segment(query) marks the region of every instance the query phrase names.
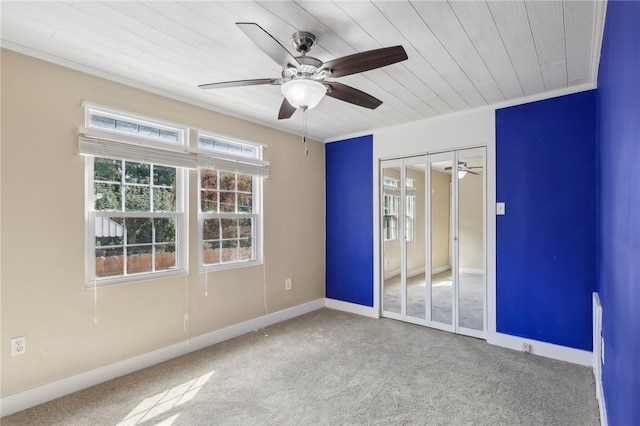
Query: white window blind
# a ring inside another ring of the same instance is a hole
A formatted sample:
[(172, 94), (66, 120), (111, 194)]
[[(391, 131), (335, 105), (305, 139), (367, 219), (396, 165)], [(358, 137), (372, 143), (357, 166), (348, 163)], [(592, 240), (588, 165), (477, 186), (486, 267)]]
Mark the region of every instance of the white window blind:
[(234, 172), (267, 178), (269, 174), (269, 162), (248, 158), (239, 158), (221, 153), (202, 150), (193, 150), (184, 146), (140, 140), (136, 138), (102, 132), (98, 130), (81, 128), (79, 138), (79, 154), (100, 157), (152, 163), (161, 165), (191, 169), (202, 168), (211, 168), (223, 171)]

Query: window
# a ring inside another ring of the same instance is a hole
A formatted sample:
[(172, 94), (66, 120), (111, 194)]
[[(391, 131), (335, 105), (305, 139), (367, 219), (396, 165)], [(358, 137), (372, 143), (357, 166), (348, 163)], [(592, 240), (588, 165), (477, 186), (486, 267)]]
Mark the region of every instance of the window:
[[(414, 233), (415, 211), (415, 207), (416, 195), (406, 195), (406, 214), (405, 212), (406, 220), (406, 238), (408, 242), (414, 241)], [(415, 179), (411, 178), (406, 178), (405, 184), (407, 192), (415, 193)]]
[(397, 179), (385, 176), (383, 178), (383, 185), (387, 187), (393, 188), (397, 188), (398, 186), (398, 181)]
[(85, 127), (91, 129), (95, 129), (113, 133), (120, 134), (162, 142), (183, 145), (185, 145), (187, 131), (186, 127), (173, 124), (128, 113), (125, 113), (90, 104), (85, 104)]
[[(260, 259), (260, 228), (261, 224), (260, 205), (261, 171), (250, 163), (244, 163), (246, 157), (260, 160), (262, 147), (205, 134), (199, 134), (199, 149), (215, 151), (225, 154), (224, 158), (220, 158), (217, 165), (214, 157), (213, 166), (199, 169), (200, 195), (200, 223), (202, 247), (201, 256), (201, 264), (208, 269), (220, 269), (258, 263)], [(239, 162), (232, 166), (234, 155)]]
[(119, 278), (118, 282), (122, 282), (124, 278), (136, 275), (179, 270), (180, 261), (180, 226), (184, 218), (178, 206), (178, 185), (182, 172), (177, 168), (137, 162), (97, 157), (87, 158), (88, 166), (92, 174), (93, 202), (91, 213), (94, 224), (94, 237), (92, 241), (94, 248), (95, 280)]
[(414, 233), (415, 211), (415, 204), (416, 196), (406, 195), (406, 231), (407, 241), (410, 242), (414, 240)]
[(80, 130), (80, 153), (86, 155), (87, 223), (86, 231), (87, 285), (106, 285), (179, 274), (184, 273), (186, 252), (185, 241), (186, 229), (184, 203), (186, 197), (185, 184), (186, 166), (195, 167), (196, 160), (185, 157), (187, 129), (151, 119), (86, 104), (85, 128)]
[(398, 237), (398, 226), (399, 204), (399, 196), (388, 194), (384, 194), (384, 200), (383, 225), (384, 241), (395, 241)]
[(398, 179), (387, 176), (383, 176), (383, 185), (384, 189), (383, 200), (383, 233), (384, 241), (396, 241), (398, 237), (399, 197), (398, 195), (393, 195), (398, 192)]
[(86, 157), (86, 209), (87, 285), (105, 285), (184, 273), (187, 253), (187, 173), (189, 169), (198, 171), (199, 213), (198, 220), (200, 265), (208, 269), (220, 269), (259, 263), (261, 259), (261, 197), (262, 179), (268, 177), (269, 163), (262, 160), (262, 146), (198, 131), (198, 150), (188, 148), (188, 127), (85, 103), (85, 126), (80, 129), (79, 152)]

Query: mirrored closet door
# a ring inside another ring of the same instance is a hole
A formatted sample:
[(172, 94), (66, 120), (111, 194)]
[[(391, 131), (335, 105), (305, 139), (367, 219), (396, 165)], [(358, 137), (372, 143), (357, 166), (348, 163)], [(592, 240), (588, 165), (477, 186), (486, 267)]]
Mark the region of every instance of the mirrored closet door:
[(484, 147), (392, 160), (382, 161), (380, 170), (381, 242), (381, 302), (383, 316), (477, 337), (484, 337), (485, 321), (485, 249), (486, 245)]

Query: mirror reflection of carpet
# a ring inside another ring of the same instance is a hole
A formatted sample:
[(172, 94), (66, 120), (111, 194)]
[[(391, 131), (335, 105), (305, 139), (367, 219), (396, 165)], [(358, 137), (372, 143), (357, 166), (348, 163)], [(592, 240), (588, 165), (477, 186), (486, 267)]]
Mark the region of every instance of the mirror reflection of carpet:
[[(483, 276), (476, 274), (468, 274), (462, 273), (460, 277), (459, 306), (459, 326), (479, 330), (483, 329)], [(440, 323), (451, 324), (452, 318), (452, 278), (451, 271), (445, 271), (432, 276), (432, 320)], [(427, 288), (424, 273), (417, 275), (407, 279), (407, 315), (416, 318), (425, 319), (425, 308), (427, 293)], [(400, 281), (400, 276), (398, 275), (384, 281), (384, 293), (383, 307), (385, 311), (400, 313), (401, 300)]]

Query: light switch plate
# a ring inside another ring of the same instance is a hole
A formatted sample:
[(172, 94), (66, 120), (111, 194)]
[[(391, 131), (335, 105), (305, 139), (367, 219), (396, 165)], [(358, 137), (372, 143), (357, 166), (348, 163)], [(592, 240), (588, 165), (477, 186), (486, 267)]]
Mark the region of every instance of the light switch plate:
[(505, 215), (505, 203), (503, 202), (497, 202), (496, 205), (496, 214), (499, 215)]

